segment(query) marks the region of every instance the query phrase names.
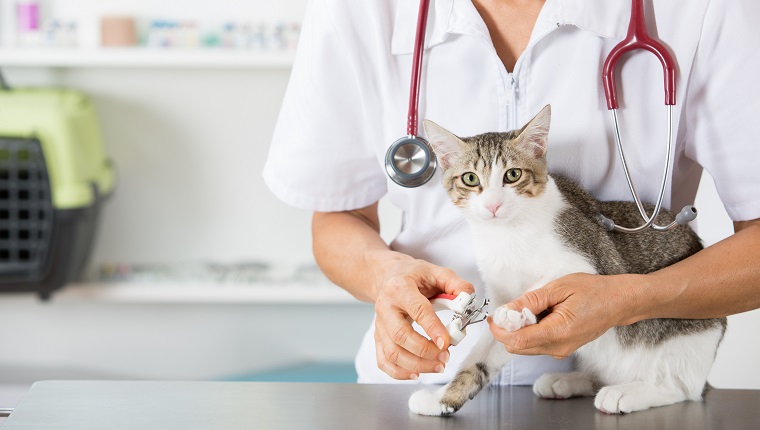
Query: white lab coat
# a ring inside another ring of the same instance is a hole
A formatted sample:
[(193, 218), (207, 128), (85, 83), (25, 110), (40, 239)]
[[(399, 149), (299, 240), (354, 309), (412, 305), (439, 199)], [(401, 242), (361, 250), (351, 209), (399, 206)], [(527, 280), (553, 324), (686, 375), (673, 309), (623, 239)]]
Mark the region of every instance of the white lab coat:
[[(382, 164), (388, 147), (406, 132), (409, 84), (418, 2), (410, 0), (313, 0), (309, 4), (298, 52), (264, 172), (265, 183), (282, 200), (294, 206), (314, 211), (342, 211), (368, 206), (385, 195), (404, 212), (403, 227), (391, 248), (450, 268), (482, 289), (471, 248), (468, 228), (440, 185), (440, 172), (422, 188), (405, 189), (388, 180)], [(510, 74), (500, 62), (483, 21), (469, 0), (432, 0), (428, 24), (419, 119), (430, 119), (461, 136), (519, 128), (547, 104), (552, 104), (552, 121), (547, 155), (550, 171), (572, 177), (601, 200), (631, 199), (615, 150), (611, 115), (607, 112), (601, 81), (601, 66), (609, 50), (627, 34), (630, 0), (546, 0), (527, 47)], [(658, 0), (647, 14), (651, 31), (670, 48), (678, 63), (674, 163), (664, 205), (675, 210), (693, 202), (703, 167), (713, 175), (722, 201), (733, 220), (760, 218), (759, 134), (756, 127), (760, 112), (760, 30), (760, 3), (755, 0)], [(643, 200), (654, 201), (660, 184), (666, 145), (666, 120), (662, 71), (659, 61), (647, 52), (637, 52), (620, 61), (619, 92), (622, 134), (631, 173)], [(505, 367), (500, 383), (528, 384), (545, 371), (567, 368), (572, 362), (558, 362), (546, 357), (520, 357)], [(361, 382), (393, 382), (377, 368), (371, 326), (357, 356), (357, 369)], [(463, 357), (487, 327), (481, 324), (472, 327), (463, 343), (452, 349), (452, 360), (443, 375), (423, 375), (417, 382), (425, 383), (450, 381)]]

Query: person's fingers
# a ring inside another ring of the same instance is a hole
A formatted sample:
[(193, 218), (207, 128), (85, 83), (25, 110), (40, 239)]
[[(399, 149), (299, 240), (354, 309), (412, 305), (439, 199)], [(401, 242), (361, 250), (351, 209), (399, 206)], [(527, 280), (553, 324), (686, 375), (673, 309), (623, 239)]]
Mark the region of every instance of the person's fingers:
[(427, 335), (432, 339), (439, 350), (447, 350), (450, 346), (451, 339), (441, 320), (435, 313), (429, 298), (441, 293), (457, 295), (463, 292), (474, 294), (474, 285), (457, 276), (455, 272), (447, 268), (428, 264), (430, 278), (425, 280), (425, 285), (419, 289), (422, 296), (409, 297), (406, 304), (405, 310), (414, 321), (421, 326)]
[[(406, 288), (400, 287), (376, 303), (377, 326), (392, 341), (408, 351), (420, 357), (430, 360), (437, 360), (443, 349), (438, 347), (435, 341), (442, 337), (441, 332), (448, 334), (443, 324), (434, 312), (430, 301), (420, 294), (416, 288)], [(421, 325), (428, 335), (433, 339), (432, 341), (414, 330), (409, 319), (417, 321), (425, 321), (426, 326)], [(445, 345), (446, 339), (442, 338), (438, 344)]]
[[(432, 303), (428, 299), (421, 295), (414, 295), (406, 300), (402, 309), (414, 321), (419, 325), (430, 338), (437, 349), (436, 355), (445, 350), (450, 346), (450, 337), (444, 325), (433, 309)], [(425, 353), (430, 354), (430, 345), (413, 345), (414, 338), (402, 339), (406, 342), (400, 344), (406, 348), (415, 348), (424, 347)]]
[(512, 354), (527, 355), (549, 355), (561, 360), (572, 354), (575, 350), (574, 344), (567, 334), (561, 334), (557, 327), (565, 327), (562, 317), (550, 313), (546, 318), (539, 323), (524, 327), (514, 332), (510, 332), (496, 325), (489, 316), (488, 322), (491, 332), (495, 339), (504, 344), (505, 349)]
[(390, 337), (383, 329), (376, 330), (377, 334), (376, 339), (382, 346), (383, 356), (384, 361), (411, 373), (417, 374), (424, 373), (439, 373), (443, 371), (445, 363), (441, 361), (437, 357), (433, 360), (429, 360), (416, 355), (403, 348), (400, 344)]
[[(416, 277), (408, 276), (396, 278), (390, 281), (385, 290), (387, 294), (376, 302), (376, 313), (382, 313), (386, 319), (386, 328), (393, 338), (397, 340), (400, 345), (406, 349), (427, 357), (436, 356), (448, 348), (450, 342), (449, 335), (444, 325), (433, 309), (433, 305), (422, 290), (426, 289), (441, 292), (436, 283), (436, 278), (432, 272), (436, 266), (425, 264)], [(413, 331), (408, 323), (402, 325), (394, 315), (399, 310), (420, 325), (437, 349), (437, 351), (431, 351), (429, 344), (422, 342), (428, 340)]]
[(429, 360), (438, 360), (443, 350), (439, 349), (433, 342), (414, 330), (409, 320), (397, 309), (384, 309), (378, 311), (378, 329), (384, 337), (399, 346), (421, 358)]
[(418, 373), (412, 372), (397, 365), (388, 360), (385, 353), (382, 342), (379, 340), (376, 334), (376, 357), (378, 368), (390, 376), (391, 378), (399, 380), (414, 380), (418, 379), (419, 375)]

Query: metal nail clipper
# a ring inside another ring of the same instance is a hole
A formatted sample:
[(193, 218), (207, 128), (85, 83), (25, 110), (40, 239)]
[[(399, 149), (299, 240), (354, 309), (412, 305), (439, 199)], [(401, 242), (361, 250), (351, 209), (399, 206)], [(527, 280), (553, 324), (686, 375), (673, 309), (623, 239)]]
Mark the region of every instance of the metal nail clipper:
[(489, 314), (484, 309), (489, 303), (489, 299), (485, 299), (478, 305), (476, 302), (476, 296), (463, 292), (457, 296), (446, 294), (440, 294), (435, 296), (430, 299), (435, 311), (446, 310), (450, 310), (454, 312), (454, 317), (446, 326), (451, 339), (451, 345), (457, 345), (466, 335), (466, 328), (470, 325), (485, 321)]

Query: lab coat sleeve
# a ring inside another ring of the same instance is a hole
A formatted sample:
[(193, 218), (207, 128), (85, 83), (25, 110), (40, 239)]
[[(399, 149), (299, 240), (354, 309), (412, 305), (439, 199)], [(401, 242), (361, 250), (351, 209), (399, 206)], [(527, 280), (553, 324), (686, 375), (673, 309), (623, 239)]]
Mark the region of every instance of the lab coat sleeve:
[(365, 116), (359, 80), (370, 78), (358, 76), (356, 62), (362, 61), (352, 36), (338, 33), (330, 10), (341, 2), (309, 1), (295, 62), (276, 126), (263, 174), (265, 182), (272, 192), (287, 204), (304, 209), (323, 212), (351, 210), (365, 207), (379, 200), (387, 191), (386, 178), (381, 164), (372, 144), (371, 127)]
[(760, 20), (760, 3), (756, 0), (713, 0), (707, 10), (686, 99), (686, 116), (690, 128), (685, 147), (686, 155), (699, 163), (712, 175), (718, 192), (729, 216), (735, 221), (739, 221), (760, 218), (760, 130), (758, 123), (760, 116), (760, 36), (757, 25)]

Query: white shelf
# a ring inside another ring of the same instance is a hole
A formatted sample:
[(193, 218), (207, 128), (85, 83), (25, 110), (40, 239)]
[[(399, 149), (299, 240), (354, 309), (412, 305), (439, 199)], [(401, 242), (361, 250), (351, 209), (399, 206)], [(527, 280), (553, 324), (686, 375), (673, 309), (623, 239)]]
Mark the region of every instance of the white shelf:
[(104, 68), (145, 68), (149, 67), (164, 68), (257, 68), (286, 69), (292, 66), (295, 52), (273, 52), (227, 49), (167, 49), (133, 48), (69, 49), (0, 49), (0, 67), (55, 67), (68, 68), (81, 67)]
[(296, 285), (274, 284), (268, 286), (221, 284), (217, 285), (201, 284), (117, 284), (82, 283), (69, 285), (53, 294), (52, 301), (93, 301), (123, 303), (188, 304), (362, 304), (343, 289), (333, 285)]

